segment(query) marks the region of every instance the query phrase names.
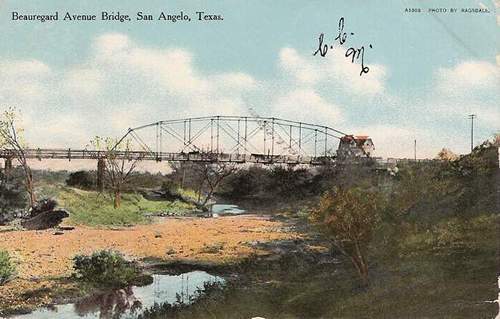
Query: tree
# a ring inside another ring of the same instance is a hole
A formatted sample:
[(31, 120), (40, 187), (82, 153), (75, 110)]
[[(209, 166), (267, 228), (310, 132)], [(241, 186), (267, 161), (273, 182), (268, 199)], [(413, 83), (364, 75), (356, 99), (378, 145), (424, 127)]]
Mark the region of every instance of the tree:
[(304, 198), (309, 194), (311, 187), (312, 175), (310, 171), (304, 168), (298, 168), (278, 166), (271, 167), (269, 174), (269, 183), (266, 190), (284, 198)]
[(458, 159), (458, 155), (446, 148), (443, 148), (437, 155), (437, 159), (439, 159), (445, 161), (453, 161), (457, 159)]
[(69, 186), (76, 187), (84, 189), (91, 189), (93, 188), (95, 184), (95, 180), (94, 175), (87, 171), (75, 171), (77, 172), (70, 173), (68, 178), (65, 183)]
[(495, 146), (500, 147), (500, 133), (496, 133), (493, 135), (492, 144)]
[(222, 181), (237, 171), (237, 166), (235, 163), (223, 162), (218, 161), (214, 154), (205, 152), (200, 152), (197, 157), (203, 160), (192, 162), (179, 162), (170, 164), (172, 171), (169, 175), (173, 182), (177, 184), (182, 188), (190, 188), (195, 190), (198, 196), (196, 205), (200, 208), (204, 208), (221, 185)]
[(106, 183), (112, 190), (114, 209), (119, 208), (121, 204), (121, 194), (124, 187), (129, 181), (132, 174), (143, 157), (141, 154), (132, 154), (130, 147), (130, 140), (125, 140), (117, 145), (117, 140), (112, 138), (102, 138), (97, 136), (90, 142), (96, 150), (103, 152), (103, 159), (105, 164), (104, 171), (104, 175)]
[[(235, 164), (231, 163), (220, 162), (216, 162), (202, 163), (197, 163), (192, 166), (198, 178), (199, 183), (197, 193), (198, 191), (198, 205), (203, 208), (210, 200), (220, 184), (227, 177), (235, 172), (237, 168)], [(204, 200), (201, 199), (201, 195), (204, 191)]]
[(19, 122), (19, 117), (16, 110), (14, 108), (10, 108), (0, 115), (0, 149), (7, 149), (13, 151), (13, 157), (17, 159), (24, 173), (24, 184), (27, 194), (28, 192), (30, 206), (34, 205), (36, 201), (36, 197), (34, 189), (34, 184), (32, 171), (28, 163), (25, 150), (27, 147), (24, 141), (23, 134), (24, 130), (18, 126)]
[(332, 191), (324, 194), (321, 199), (318, 208), (312, 212), (312, 220), (319, 225), (322, 232), (328, 236), (339, 251), (350, 259), (361, 279), (364, 284), (368, 284), (368, 272), (367, 251), (374, 232), (381, 219), (381, 212), (384, 206), (383, 200), (378, 194), (361, 188), (356, 187), (347, 189), (340, 188), (336, 188)]
[(22, 210), (26, 204), (26, 194), (23, 182), (24, 178), (20, 168), (15, 168), (8, 178), (0, 169), (0, 226), (12, 220), (16, 217), (16, 210)]
[(270, 171), (271, 170), (253, 165), (252, 166), (245, 168), (239, 170), (224, 180), (220, 186), (225, 197), (236, 199), (240, 199), (248, 197), (257, 197), (261, 198), (267, 196), (271, 196), (275, 195), (275, 192), (270, 192), (268, 186), (270, 183)]
[(198, 177), (195, 173), (193, 166), (196, 165), (191, 162), (181, 161), (177, 162), (170, 162), (169, 165), (172, 171), (168, 175), (171, 180), (178, 186), (182, 188), (188, 188), (195, 189), (199, 184)]

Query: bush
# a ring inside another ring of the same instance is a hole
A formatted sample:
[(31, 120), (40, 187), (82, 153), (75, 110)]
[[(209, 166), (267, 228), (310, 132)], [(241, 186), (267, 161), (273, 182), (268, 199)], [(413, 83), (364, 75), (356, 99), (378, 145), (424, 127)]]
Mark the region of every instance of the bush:
[(313, 174), (311, 170), (304, 169), (286, 168), (277, 166), (270, 169), (255, 167), (251, 167), (247, 169), (242, 169), (229, 176), (221, 183), (221, 191), (226, 197), (238, 199), (249, 197), (262, 197), (274, 198), (278, 197), (287, 199), (287, 202), (290, 198), (301, 199), (306, 197), (313, 193), (313, 189), (317, 188), (313, 183)]
[(95, 184), (95, 180), (94, 175), (89, 172), (85, 171), (76, 171), (78, 172), (71, 173), (66, 181), (67, 186), (75, 187), (83, 189), (93, 189)]
[(0, 170), (0, 225), (4, 224), (11, 221), (15, 218), (15, 210), (23, 210), (26, 206), (26, 201), (27, 203), (21, 172), (16, 168), (11, 174), (9, 178)]
[(73, 258), (74, 266), (76, 273), (76, 277), (84, 282), (89, 283), (95, 286), (114, 287), (122, 287), (130, 285), (140, 274), (140, 270), (136, 264), (128, 261), (118, 252), (105, 250), (94, 252), (91, 256), (78, 255)]
[(8, 252), (6, 251), (0, 250), (0, 285), (2, 285), (8, 281), (12, 278), (15, 272), (15, 267), (12, 262)]
[(381, 220), (381, 214), (385, 206), (385, 202), (381, 194), (372, 190), (357, 187), (349, 189), (336, 188), (332, 191), (325, 193), (321, 199), (318, 208), (312, 211), (311, 218), (318, 225), (325, 235), (329, 237), (335, 245), (342, 253), (350, 258), (362, 280), (366, 284), (368, 280), (368, 265), (367, 261), (368, 247), (372, 239), (374, 233)]

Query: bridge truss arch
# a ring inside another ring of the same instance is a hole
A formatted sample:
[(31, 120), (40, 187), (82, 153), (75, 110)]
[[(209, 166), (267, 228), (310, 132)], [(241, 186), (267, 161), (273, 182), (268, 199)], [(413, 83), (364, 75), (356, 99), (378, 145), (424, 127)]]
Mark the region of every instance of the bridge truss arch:
[(347, 134), (331, 127), (270, 117), (232, 116), (218, 116), (199, 117), (160, 121), (128, 129), (127, 133), (119, 140), (116, 147), (127, 141), (132, 149), (147, 153), (149, 157), (153, 157), (158, 161), (217, 161), (267, 163), (312, 164), (331, 160), (335, 154), (339, 139)]

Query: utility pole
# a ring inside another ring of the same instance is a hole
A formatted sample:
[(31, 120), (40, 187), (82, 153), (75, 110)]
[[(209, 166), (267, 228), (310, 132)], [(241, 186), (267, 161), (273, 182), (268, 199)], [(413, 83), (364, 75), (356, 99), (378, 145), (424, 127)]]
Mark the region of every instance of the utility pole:
[(471, 114), (467, 117), (471, 120), (471, 153), (472, 153), (474, 146), (474, 119), (476, 116), (475, 114)]
[(417, 148), (417, 141), (415, 138), (414, 143), (414, 160), (416, 163), (417, 159), (417, 154), (416, 156)]

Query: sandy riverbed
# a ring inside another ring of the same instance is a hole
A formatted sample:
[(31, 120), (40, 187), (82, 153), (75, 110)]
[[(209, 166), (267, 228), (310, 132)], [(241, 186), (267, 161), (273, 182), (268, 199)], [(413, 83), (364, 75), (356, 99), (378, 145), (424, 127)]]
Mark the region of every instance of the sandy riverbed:
[[(33, 231), (12, 231), (0, 233), (0, 249), (6, 249), (17, 264), (18, 275), (16, 279), (0, 287), (0, 309), (10, 303), (21, 303), (24, 294), (35, 289), (51, 288), (53, 284), (49, 277), (68, 277), (72, 271), (72, 258), (78, 254), (88, 254), (96, 250), (105, 249), (118, 250), (130, 258), (157, 257), (165, 260), (178, 259), (221, 262), (239, 259), (257, 251), (245, 243), (253, 241), (269, 241), (297, 237), (295, 233), (287, 232), (283, 224), (260, 216), (247, 215), (231, 217), (162, 219), (157, 223), (120, 229), (100, 229), (80, 226), (56, 236), (55, 230)], [(50, 296), (44, 296), (37, 299), (35, 304), (44, 304), (50, 301)]]

